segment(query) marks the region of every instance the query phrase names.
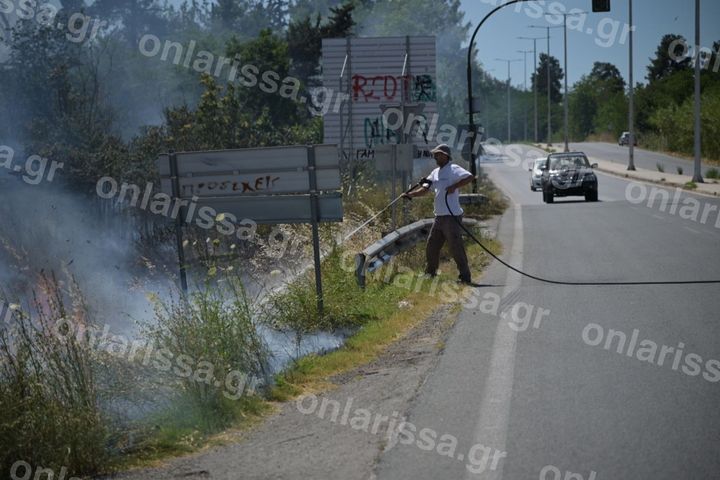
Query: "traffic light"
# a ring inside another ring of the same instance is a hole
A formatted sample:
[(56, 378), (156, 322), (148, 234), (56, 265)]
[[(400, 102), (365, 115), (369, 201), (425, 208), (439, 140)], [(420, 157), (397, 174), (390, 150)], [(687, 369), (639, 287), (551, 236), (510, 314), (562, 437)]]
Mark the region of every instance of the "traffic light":
[(592, 0), (592, 11), (595, 12), (608, 12), (611, 10), (610, 5), (610, 0)]

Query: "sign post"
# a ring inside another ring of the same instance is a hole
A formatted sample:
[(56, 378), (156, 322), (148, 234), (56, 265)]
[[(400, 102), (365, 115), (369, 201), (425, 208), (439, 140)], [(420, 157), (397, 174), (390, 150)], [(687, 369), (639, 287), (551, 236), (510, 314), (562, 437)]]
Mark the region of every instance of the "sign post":
[(159, 157), (157, 164), (161, 180), (161, 190), (181, 206), (175, 224), (181, 287), (187, 292), (187, 277), (183, 235), (183, 222), (194, 223), (203, 228), (218, 227), (211, 221), (223, 217), (222, 222), (235, 224), (252, 221), (256, 224), (287, 224), (310, 223), (312, 228), (315, 273), (319, 315), (323, 314), (323, 297), (321, 276), (319, 222), (342, 222), (343, 216), (340, 170), (337, 145), (313, 145), (196, 152), (170, 153)]
[(308, 147), (308, 169), (310, 188), (310, 200), (311, 204), (313, 249), (316, 289), (318, 314), (323, 317), (324, 311), (324, 303), (322, 286), (319, 235), (319, 210), (315, 154), (313, 147)]
[[(188, 288), (184, 249), (183, 229), (182, 220), (183, 217), (182, 208), (175, 219), (175, 231), (178, 254), (179, 270), (181, 288), (183, 292), (187, 293)], [(178, 171), (177, 156), (174, 152), (170, 152), (169, 159), (170, 172), (172, 185), (172, 197), (176, 202), (180, 197), (180, 192)]]

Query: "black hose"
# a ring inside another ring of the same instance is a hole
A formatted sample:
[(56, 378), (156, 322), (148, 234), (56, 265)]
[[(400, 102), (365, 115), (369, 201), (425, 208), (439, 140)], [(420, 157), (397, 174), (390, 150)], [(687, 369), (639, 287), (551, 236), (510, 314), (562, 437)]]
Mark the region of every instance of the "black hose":
[(581, 286), (622, 286), (645, 285), (674, 285), (697, 284), (720, 284), (720, 280), (701, 280), (679, 281), (649, 281), (627, 282), (576, 282), (555, 280), (543, 278), (523, 271), (511, 265), (504, 261), (492, 252), (477, 239), (462, 223), (452, 211), (448, 202), (448, 196), (449, 192), (445, 191), (445, 200), (446, 206), (450, 214), (469, 237), (473, 240), (488, 254), (503, 265), (513, 271), (521, 275), (543, 283), (558, 285)]

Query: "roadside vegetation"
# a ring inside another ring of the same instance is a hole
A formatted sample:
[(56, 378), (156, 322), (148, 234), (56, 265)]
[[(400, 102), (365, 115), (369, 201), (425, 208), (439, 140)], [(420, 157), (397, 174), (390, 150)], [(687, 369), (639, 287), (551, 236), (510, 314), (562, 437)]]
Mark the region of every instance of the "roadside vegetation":
[[(339, 244), (337, 232), (351, 228), (387, 203), (388, 187), (367, 178), (347, 205), (354, 221), (327, 229), (323, 236), (327, 250), (322, 266), (325, 312), (319, 315), (312, 268), (306, 270), (260, 304), (248, 298), (236, 272), (224, 267), (222, 259), (211, 260), (217, 270), (190, 295), (155, 296), (156, 312), (133, 339), (113, 335), (100, 339), (103, 327), (86, 308), (80, 288), (73, 281), (41, 276), (32, 304), (24, 305), (2, 297), (3, 304), (13, 305), (8, 327), (0, 330), (0, 469), (7, 472), (18, 459), (59, 472), (63, 466), (75, 475), (92, 475), (147, 464), (229, 440), (226, 429), (246, 430), (274, 410), (273, 402), (286, 400), (303, 392), (327, 387), (329, 377), (369, 362), (439, 306), (470, 294), (469, 288), (455, 286), (455, 266), (445, 257), (437, 283), (421, 276), (425, 258), (422, 244), (399, 256), (388, 265), (369, 275), (366, 289), (357, 287), (352, 254), (390, 229), (390, 211), (346, 243)], [(292, 334), (299, 344), (305, 335), (341, 329), (350, 333), (343, 347), (336, 351), (302, 357), (298, 350), (287, 369), (271, 378), (267, 369), (268, 351), (257, 332), (260, 325)], [(485, 180), (480, 189), (489, 199), (484, 205), (467, 207), (467, 216), (483, 219), (502, 213), (506, 205), (500, 193)], [(406, 204), (409, 221), (432, 216), (432, 195)], [(472, 270), (478, 275), (491, 259), (476, 245), (467, 245)], [(454, 300), (440, 294), (446, 282), (458, 293)], [(487, 245), (499, 253), (499, 244), (486, 238)]]
[[(692, 156), (694, 145), (694, 68), (690, 58), (674, 59), (670, 51), (672, 44), (685, 40), (681, 35), (667, 34), (661, 40), (654, 57), (647, 66), (646, 84), (639, 84), (635, 92), (636, 132), (639, 147), (685, 156)], [(621, 133), (627, 130), (628, 103), (627, 86), (617, 67), (609, 63), (596, 62), (591, 72), (583, 77), (574, 85), (570, 94), (570, 135), (576, 141), (600, 141), (616, 143)], [(720, 71), (717, 71), (720, 41), (713, 43), (713, 54), (708, 56), (708, 67), (701, 71), (702, 94), (701, 98), (702, 154), (706, 161), (720, 162), (720, 136), (718, 130), (717, 112), (720, 107)]]
[(110, 419), (100, 408), (99, 399), (109, 393), (98, 381), (105, 366), (99, 356), (80, 339), (68, 331), (68, 326), (60, 323), (62, 318), (85, 319), (85, 312), (77, 290), (73, 288), (68, 296), (62, 293), (58, 281), (52, 277), (42, 277), (48, 296), (34, 298), (31, 306), (32, 316), (18, 304), (14, 304), (6, 325), (0, 329), (0, 468), (3, 478), (17, 460), (32, 461), (37, 465), (59, 470), (63, 465), (77, 472), (97, 472), (108, 464), (109, 454), (105, 446), (111, 432)]
[[(258, 258), (259, 246), (188, 229), (186, 238), (194, 272), (205, 271), (208, 280), (188, 296), (155, 297), (157, 312), (133, 338), (98, 339), (107, 321), (86, 307), (80, 281), (27, 271), (34, 289), (25, 300), (0, 294), (0, 306), (15, 306), (0, 328), (0, 477), (18, 460), (58, 472), (65, 467), (70, 475), (91, 475), (149, 463), (226, 440), (226, 429), (248, 429), (274, 408), (271, 399), (286, 398), (329, 375), (369, 360), (444, 300), (427, 294), (428, 284), (416, 291), (406, 288), (422, 269), (421, 247), (400, 256), (392, 265), (405, 265), (414, 273), (383, 270), (372, 275), (365, 291), (358, 290), (352, 270), (343, 264), (344, 254), (357, 250), (390, 229), (389, 211), (345, 245), (337, 237), (382, 208), (389, 200), (389, 187), (366, 172), (347, 177), (344, 187), (347, 224), (323, 226), (325, 315), (318, 315), (311, 270), (303, 270), (261, 307), (239, 285), (237, 260)], [(438, 106), (443, 124), (464, 122), (463, 91), (464, 58), (457, 55), (469, 28), (455, 0), (408, 0), (400, 7), (390, 0), (371, 2), (335, 2), (318, 10), (313, 2), (272, 1), (272, 9), (254, 0), (177, 4), (148, 0), (129, 9), (104, 0), (85, 7), (84, 14), (109, 23), (82, 43), (68, 42), (63, 32), (31, 19), (21, 19), (6, 31), (5, 14), (0, 14), (4, 57), (0, 65), (0, 143), (64, 165), (62, 179), (75, 191), (92, 192), (99, 177), (111, 176), (119, 182), (158, 183), (154, 163), (158, 154), (165, 152), (322, 143), (323, 121), (314, 105), (308, 105), (153, 58), (143, 57), (137, 46), (144, 33), (187, 46), (191, 40), (216, 56), (242, 57), (243, 63), (299, 79), (301, 96), (319, 85), (321, 39), (360, 35), (434, 34), (438, 36)], [(344, 348), (328, 355), (299, 358), (267, 388), (252, 379), (268, 380), (268, 351), (256, 332), (259, 325), (290, 331), (298, 339), (318, 331), (347, 330), (351, 334)], [(475, 64), (478, 91), (489, 98), (488, 113), (498, 132), (503, 126), (505, 83), (488, 76)], [(468, 215), (483, 219), (503, 212), (505, 200), (488, 182), (481, 182), (481, 191), (489, 200), (484, 206), (468, 208)], [(400, 205), (400, 218), (408, 221), (433, 216), (431, 198)], [(141, 260), (158, 245), (167, 246), (172, 236), (166, 228), (151, 244), (139, 246)], [(475, 246), (468, 247), (475, 271), (482, 269), (489, 259)], [(306, 226), (286, 226), (285, 232), (302, 240), (309, 236)], [(77, 2), (64, 2), (59, 15), (67, 20)], [(0, 261), (17, 253), (2, 243)], [(61, 335), (71, 327), (82, 328), (79, 335)], [(447, 272), (439, 280), (452, 283), (455, 277)], [(159, 359), (158, 351), (172, 352), (172, 358)], [(260, 225), (258, 235), (268, 235), (270, 228)]]
[(250, 421), (270, 409), (251, 388), (250, 378), (261, 378), (265, 351), (256, 331), (248, 304), (241, 290), (213, 285), (176, 301), (158, 302), (157, 316), (147, 331), (132, 340), (105, 330), (85, 308), (81, 290), (73, 283), (42, 276), (31, 305), (15, 304), (7, 323), (0, 331), (0, 470), (7, 473), (17, 460), (58, 472), (64, 467), (73, 475), (90, 475), (109, 472), (123, 466), (190, 451), (203, 445), (215, 434), (229, 427)]

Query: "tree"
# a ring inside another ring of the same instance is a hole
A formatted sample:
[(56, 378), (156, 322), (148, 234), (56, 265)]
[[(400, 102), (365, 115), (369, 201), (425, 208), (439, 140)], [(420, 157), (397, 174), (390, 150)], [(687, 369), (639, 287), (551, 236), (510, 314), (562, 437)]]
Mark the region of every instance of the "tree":
[(123, 25), (120, 31), (128, 45), (135, 47), (144, 33), (151, 33), (157, 36), (162, 36), (169, 31), (168, 20), (163, 16), (164, 11), (158, 0), (96, 0), (88, 10), (92, 15), (110, 22), (116, 25)]
[(322, 38), (343, 38), (351, 35), (355, 23), (352, 17), (352, 13), (354, 9), (354, 4), (350, 2), (340, 6), (330, 8), (331, 15), (326, 24), (321, 25), (321, 16), (317, 13), (314, 23), (309, 15), (303, 19), (291, 23), (288, 29), (287, 38), (289, 51), (292, 62), (292, 71), (306, 86), (313, 86), (314, 78), (318, 75), (322, 46)]
[(623, 92), (618, 92), (607, 96), (601, 99), (597, 105), (597, 112), (594, 121), (595, 132), (599, 133), (604, 132), (616, 138), (627, 129), (629, 104)]
[(619, 119), (627, 115), (627, 100), (625, 96), (625, 82), (616, 66), (610, 63), (602, 62), (595, 62), (590, 74), (582, 76), (580, 80), (574, 85), (569, 100), (571, 124), (571, 135), (578, 140), (584, 140), (592, 133), (610, 133), (614, 136), (618, 129), (622, 132), (623, 124)]
[(263, 29), (256, 39), (241, 44), (235, 39), (228, 43), (227, 58), (233, 58), (238, 54), (245, 65), (252, 65), (257, 71), (255, 85), (246, 85), (238, 89), (238, 98), (244, 108), (258, 120), (263, 111), (267, 111), (271, 122), (279, 127), (296, 123), (300, 117), (300, 110), (297, 103), (299, 92), (301, 86), (297, 80), (289, 79), (296, 87), (295, 99), (283, 94), (283, 86), (290, 75), (290, 61), (288, 45), (283, 38), (275, 34), (269, 29)]
[(294, 0), (289, 7), (289, 14), (291, 23), (301, 21), (308, 17), (312, 18), (318, 15), (325, 17), (330, 14), (330, 8), (340, 5), (344, 0)]
[(236, 0), (217, 0), (217, 3), (212, 6), (211, 11), (211, 16), (215, 24), (228, 31), (235, 29), (237, 23), (246, 12), (247, 8), (245, 2), (239, 2)]
[(557, 59), (544, 53), (540, 53), (539, 62), (537, 70), (532, 75), (532, 83), (533, 87), (537, 85), (538, 94), (542, 97), (547, 95), (548, 90), (547, 79), (548, 63), (550, 68), (551, 78), (550, 94), (552, 103), (559, 103), (563, 97), (561, 91), (561, 82), (564, 78), (564, 73)]
[(683, 56), (687, 48), (688, 44), (683, 35), (667, 34), (663, 36), (660, 44), (656, 50), (655, 57), (650, 59), (651, 63), (647, 66), (648, 72), (647, 79), (651, 83), (667, 77), (676, 72), (689, 69), (691, 62), (691, 57)]
[(268, 29), (279, 34), (287, 25), (287, 18), (289, 11), (289, 0), (217, 0), (216, 4), (212, 5), (210, 12), (211, 19), (216, 28), (225, 33), (247, 39), (256, 37), (262, 29)]
[(569, 98), (570, 135), (573, 139), (581, 141), (586, 139), (589, 135), (595, 131), (595, 118), (597, 111), (597, 99), (592, 80), (584, 75), (574, 86)]
[(625, 88), (625, 82), (618, 68), (613, 64), (605, 62), (595, 62), (592, 70), (589, 76), (591, 80), (603, 85), (605, 90), (609, 93), (616, 93), (623, 92)]

